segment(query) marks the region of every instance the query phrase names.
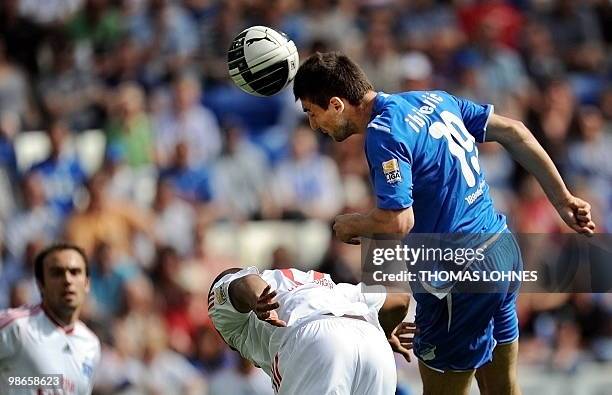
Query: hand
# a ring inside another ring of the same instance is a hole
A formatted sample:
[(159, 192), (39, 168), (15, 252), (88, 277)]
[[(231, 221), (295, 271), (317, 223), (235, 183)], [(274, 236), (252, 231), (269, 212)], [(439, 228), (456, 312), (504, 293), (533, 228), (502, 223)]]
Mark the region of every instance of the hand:
[(351, 214), (343, 214), (336, 216), (334, 224), (333, 229), (337, 238), (345, 243), (350, 244), (359, 245), (360, 241), (357, 234), (352, 232), (351, 222), (361, 215), (357, 213), (353, 213)]
[(587, 202), (574, 196), (572, 196), (563, 202), (555, 205), (555, 207), (561, 217), (570, 228), (579, 233), (590, 236), (594, 233), (595, 225), (591, 218), (591, 205)]
[(402, 355), (409, 363), (411, 360), (409, 350), (413, 349), (413, 341), (414, 335), (417, 331), (416, 324), (408, 322), (401, 322), (394, 330), (390, 337), (388, 341), (393, 351)]
[(279, 327), (286, 327), (287, 325), (284, 321), (279, 319), (278, 314), (275, 310), (279, 307), (279, 303), (273, 300), (277, 295), (276, 291), (269, 292), (271, 288), (269, 284), (262, 292), (257, 301), (255, 306), (254, 311), (258, 319), (269, 323), (274, 326)]

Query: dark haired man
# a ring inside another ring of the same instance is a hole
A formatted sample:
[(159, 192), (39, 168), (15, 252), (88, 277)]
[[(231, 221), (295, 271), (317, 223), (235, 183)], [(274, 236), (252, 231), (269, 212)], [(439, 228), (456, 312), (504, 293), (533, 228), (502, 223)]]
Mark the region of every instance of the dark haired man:
[[(62, 394), (90, 394), (92, 390), (94, 372), (100, 358), (100, 341), (78, 318), (90, 288), (87, 257), (79, 247), (69, 244), (55, 244), (41, 251), (35, 259), (35, 275), (42, 297), (42, 303), (38, 306), (17, 308), (0, 312), (0, 394), (36, 394), (57, 393), (53, 390), (63, 390)], [(25, 378), (29, 392), (19, 388), (14, 380), (18, 377)], [(49, 375), (61, 375), (59, 382)]]
[(392, 350), (409, 358), (408, 350), (414, 330), (413, 324), (403, 323), (409, 303), (409, 295), (398, 293), (364, 293), (360, 285), (335, 284), (328, 275), (314, 271), (305, 272), (295, 269), (267, 270), (260, 273), (253, 266), (245, 269), (230, 269), (221, 273), (214, 281), (209, 294), (209, 313), (215, 326), (226, 342), (244, 357), (260, 367), (271, 377), (275, 393), (309, 395), (335, 394), (370, 395), (393, 395), (396, 389), (396, 371)]
[[(344, 242), (358, 244), (361, 236), (380, 234), (398, 234), (403, 236), (409, 233), (487, 235), (486, 263), (508, 267), (518, 271), (523, 265), (515, 239), (507, 229), (505, 217), (494, 209), (478, 160), (476, 142), (495, 141), (503, 145), (522, 166), (535, 176), (562, 218), (574, 231), (590, 235), (594, 230), (590, 205), (570, 193), (550, 158), (521, 122), (494, 114), (492, 105), (480, 105), (441, 91), (415, 91), (390, 95), (375, 91), (361, 69), (345, 55), (338, 53), (316, 53), (306, 59), (297, 72), (293, 87), (295, 98), (299, 99), (313, 129), (329, 135), (336, 141), (342, 141), (355, 134), (365, 134), (365, 151), (378, 206), (366, 214), (347, 214), (336, 217), (334, 225), (336, 236)], [(416, 324), (419, 331), (414, 341), (414, 351), (418, 359), (425, 394), (467, 394), (475, 371), (482, 392), (486, 394), (520, 394), (516, 380), (516, 362), (518, 351), (518, 324), (515, 307), (516, 290), (477, 294), (449, 292), (447, 287), (445, 292), (421, 292), (414, 295), (417, 302)]]

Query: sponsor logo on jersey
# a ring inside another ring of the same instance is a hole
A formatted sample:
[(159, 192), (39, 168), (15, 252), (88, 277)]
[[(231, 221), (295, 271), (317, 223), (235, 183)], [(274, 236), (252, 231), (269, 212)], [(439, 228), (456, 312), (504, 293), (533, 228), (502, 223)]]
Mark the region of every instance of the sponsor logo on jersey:
[(223, 286), (219, 286), (221, 287), (216, 288), (214, 292), (215, 294), (216, 303), (220, 305), (223, 304), (227, 301), (227, 296)]
[(387, 183), (393, 183), (400, 182), (402, 179), (399, 166), (398, 160), (394, 158), (394, 159), (389, 160), (382, 163), (383, 172), (386, 178)]
[(85, 376), (89, 379), (91, 380), (91, 379), (93, 375), (93, 365), (86, 362), (83, 362), (82, 365), (82, 371)]

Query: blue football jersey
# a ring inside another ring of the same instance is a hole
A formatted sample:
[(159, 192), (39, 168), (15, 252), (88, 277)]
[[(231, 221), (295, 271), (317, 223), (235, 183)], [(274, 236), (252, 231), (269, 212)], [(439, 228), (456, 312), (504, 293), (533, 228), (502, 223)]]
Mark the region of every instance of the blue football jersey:
[(496, 212), (489, 194), (489, 189), (479, 163), (476, 142), (484, 142), (488, 119), (493, 111), (493, 105), (480, 105), (441, 91), (414, 91), (390, 95), (381, 92), (375, 98), (372, 115), (366, 131), (365, 148), (371, 179), (377, 198), (377, 206), (382, 209), (397, 210), (413, 206), (415, 221), (412, 233), (497, 233), (506, 227), (506, 220), (504, 216)]

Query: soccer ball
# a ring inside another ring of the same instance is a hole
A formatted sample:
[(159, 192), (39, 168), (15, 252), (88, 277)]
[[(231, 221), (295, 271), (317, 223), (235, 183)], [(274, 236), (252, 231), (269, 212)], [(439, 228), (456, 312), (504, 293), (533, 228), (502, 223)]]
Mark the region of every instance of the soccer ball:
[(294, 43), (283, 33), (278, 32), (271, 28), (263, 26), (254, 26), (246, 29), (235, 37), (228, 52), (228, 62), (229, 74), (236, 85), (245, 92), (258, 96), (271, 96), (279, 92), (294, 79), (299, 63), (299, 59), (297, 49)]

